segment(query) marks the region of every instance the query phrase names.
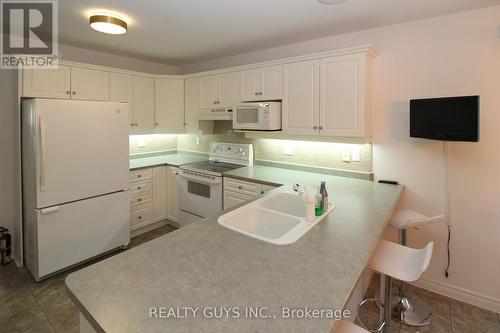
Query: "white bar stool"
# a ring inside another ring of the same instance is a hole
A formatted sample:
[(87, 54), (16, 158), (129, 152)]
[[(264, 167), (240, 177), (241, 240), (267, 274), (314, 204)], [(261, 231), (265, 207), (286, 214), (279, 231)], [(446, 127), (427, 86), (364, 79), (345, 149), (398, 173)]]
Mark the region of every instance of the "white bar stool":
[[(429, 242), (424, 248), (420, 249), (411, 248), (398, 244), (384, 240), (380, 240), (368, 264), (369, 268), (384, 275), (385, 281), (384, 299), (381, 303), (383, 310), (383, 321), (377, 330), (370, 330), (370, 332), (376, 332), (391, 333), (392, 329), (391, 319), (392, 299), (391, 301), (392, 290), (391, 286), (392, 278), (407, 282), (412, 282), (418, 280), (430, 263), (433, 249), (433, 242)], [(359, 304), (358, 308), (358, 312), (362, 305), (371, 301), (380, 301), (377, 299), (366, 299)]]
[[(429, 306), (423, 300), (412, 294), (406, 291), (406, 282), (401, 280), (399, 290), (399, 296), (394, 300), (395, 310), (393, 314), (393, 319), (405, 325), (412, 326), (424, 326), (429, 324), (432, 319), (432, 313)], [(440, 222), (444, 220), (444, 215), (429, 217), (408, 209), (401, 209), (394, 212), (390, 220), (390, 225), (399, 230), (399, 243), (406, 247), (406, 230), (410, 228), (417, 228), (426, 225)]]
[(344, 320), (340, 320), (337, 327), (335, 329), (335, 333), (368, 333), (370, 332), (348, 321)]

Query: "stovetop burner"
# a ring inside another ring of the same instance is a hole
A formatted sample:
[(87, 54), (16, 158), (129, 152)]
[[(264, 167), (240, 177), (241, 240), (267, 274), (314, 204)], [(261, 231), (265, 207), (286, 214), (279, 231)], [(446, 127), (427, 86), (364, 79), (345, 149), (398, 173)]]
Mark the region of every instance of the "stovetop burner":
[(193, 171), (204, 172), (220, 175), (224, 172), (233, 170), (238, 168), (245, 167), (242, 165), (221, 162), (211, 161), (203, 161), (201, 162), (192, 163), (185, 165), (181, 166), (181, 169)]

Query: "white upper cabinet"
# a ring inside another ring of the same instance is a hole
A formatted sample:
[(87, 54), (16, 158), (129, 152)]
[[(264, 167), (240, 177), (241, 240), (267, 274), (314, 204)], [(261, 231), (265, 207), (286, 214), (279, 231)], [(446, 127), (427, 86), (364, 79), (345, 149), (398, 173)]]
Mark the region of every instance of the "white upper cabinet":
[(284, 83), (283, 88), (282, 117), (282, 129), (285, 134), (304, 135), (319, 135), (319, 60), (309, 60), (300, 62), (285, 64), (283, 68)]
[(320, 83), (320, 117), (321, 135), (333, 136), (356, 137), (362, 137), (367, 134), (365, 127), (366, 123), (365, 119), (367, 114), (366, 107), (366, 57), (363, 53), (358, 55), (353, 55), (324, 58), (320, 60), (320, 70), (321, 74)]
[(155, 113), (155, 79), (148, 77), (134, 76), (133, 81), (133, 94), (134, 126), (134, 133), (154, 133)]
[(23, 82), (23, 96), (30, 97), (55, 98), (64, 99), (70, 99), (71, 95), (71, 68), (68, 66), (59, 65), (57, 69), (35, 69), (23, 70), (23, 74), (22, 78)]
[(155, 79), (155, 122), (156, 132), (166, 132), (173, 131), (178, 132), (184, 130), (184, 79)]
[(271, 66), (247, 70), (239, 72), (239, 79), (240, 97), (241, 101), (254, 101), (277, 100), (282, 99), (282, 65), (277, 65), (275, 66)]
[(121, 102), (127, 102), (129, 106), (129, 113), (130, 125), (133, 129), (134, 124), (133, 109), (133, 77), (132, 75), (116, 73), (110, 73), (110, 101)]
[(200, 78), (199, 85), (200, 83), (199, 90), (199, 108), (213, 108), (217, 107), (218, 94), (217, 91), (217, 78), (214, 74), (213, 76), (208, 76)]
[(32, 97), (87, 100), (105, 101), (109, 100), (109, 73), (105, 71), (69, 66), (59, 65), (59, 69), (32, 69), (23, 71), (23, 96)]
[(71, 89), (72, 99), (88, 100), (105, 101), (109, 100), (109, 73), (104, 71), (75, 67), (71, 67)]
[(222, 107), (229, 107), (238, 104), (238, 73), (233, 72), (207, 76), (200, 78), (199, 99), (199, 107), (202, 108), (211, 108), (210, 109)]
[(185, 127), (186, 131), (191, 132), (195, 132), (198, 128), (198, 118), (197, 118), (199, 106), (199, 98), (200, 78), (189, 78), (185, 80)]

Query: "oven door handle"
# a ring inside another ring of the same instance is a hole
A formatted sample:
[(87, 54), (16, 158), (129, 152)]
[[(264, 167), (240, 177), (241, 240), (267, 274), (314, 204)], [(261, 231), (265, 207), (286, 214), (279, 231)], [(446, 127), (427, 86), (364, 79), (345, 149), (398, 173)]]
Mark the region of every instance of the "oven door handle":
[(215, 177), (215, 179), (203, 178), (201, 178), (197, 176), (193, 176), (185, 174), (181, 172), (180, 174), (179, 172), (179, 176), (188, 180), (190, 180), (198, 183), (212, 185), (219, 184), (222, 182), (221, 181), (220, 177)]

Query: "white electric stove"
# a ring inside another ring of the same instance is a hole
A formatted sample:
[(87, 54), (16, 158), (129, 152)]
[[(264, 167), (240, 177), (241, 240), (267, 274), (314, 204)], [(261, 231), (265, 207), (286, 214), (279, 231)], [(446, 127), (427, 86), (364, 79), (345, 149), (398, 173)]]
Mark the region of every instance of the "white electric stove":
[(222, 173), (239, 168), (253, 165), (253, 146), (250, 144), (243, 144), (212, 142), (210, 146), (209, 158), (207, 161), (197, 162), (181, 166), (181, 171), (179, 175), (179, 224), (182, 226), (192, 222), (200, 220), (206, 217), (216, 217), (222, 212), (223, 206), (223, 190)]

